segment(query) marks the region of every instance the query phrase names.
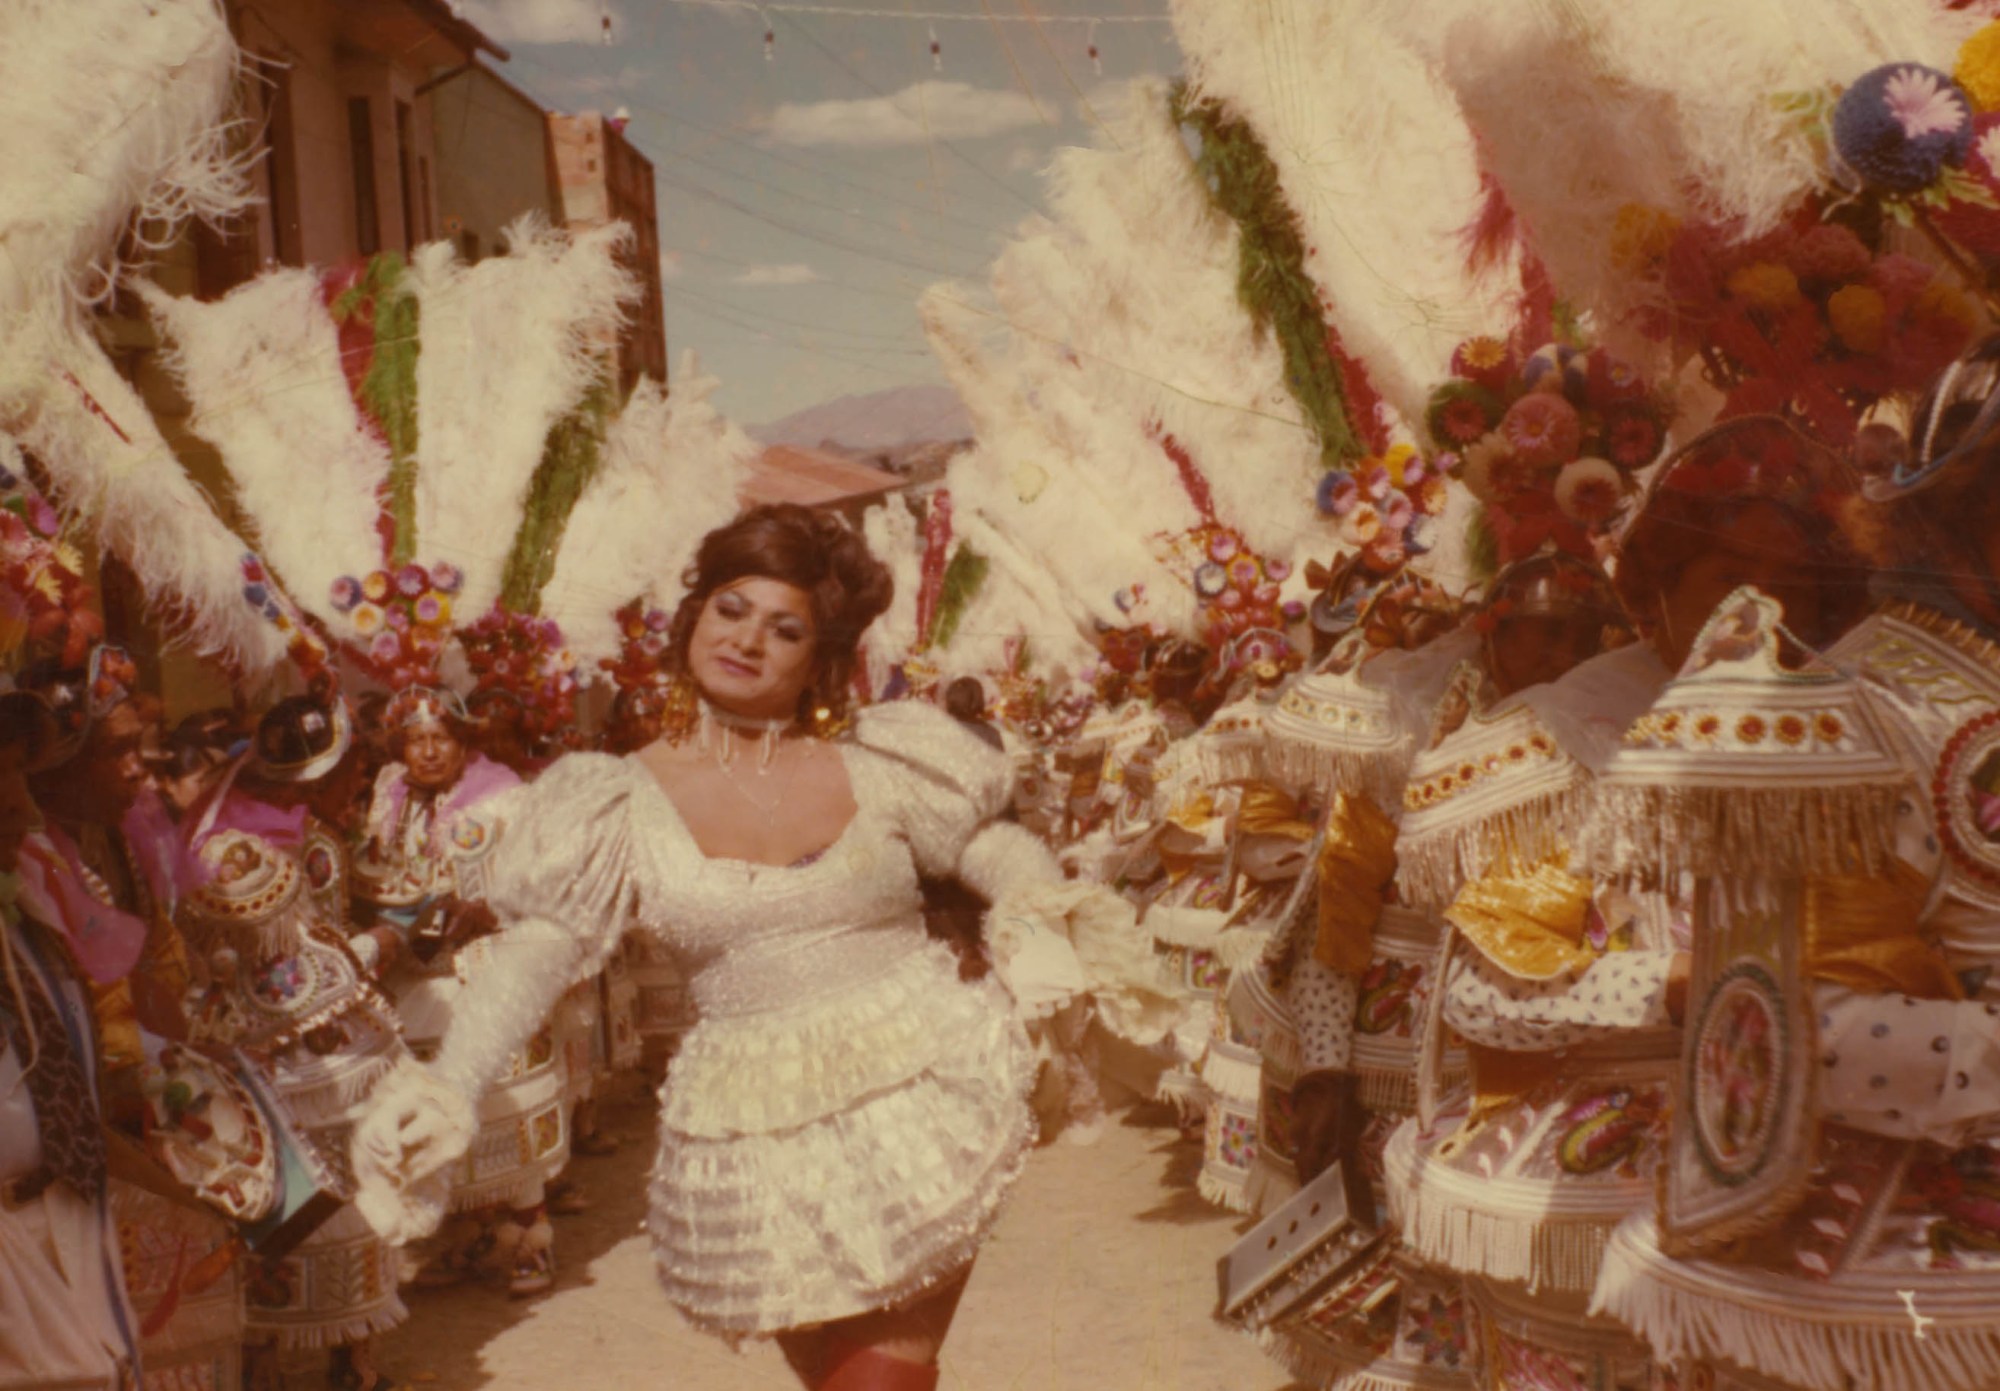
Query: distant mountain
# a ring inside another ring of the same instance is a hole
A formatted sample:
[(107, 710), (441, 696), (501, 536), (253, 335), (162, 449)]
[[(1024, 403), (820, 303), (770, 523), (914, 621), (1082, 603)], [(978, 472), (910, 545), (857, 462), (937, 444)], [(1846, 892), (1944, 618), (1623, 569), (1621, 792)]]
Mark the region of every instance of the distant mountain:
[(764, 444), (786, 444), (804, 448), (835, 447), (844, 452), (861, 453), (898, 449), (916, 443), (965, 439), (973, 435), (970, 419), (955, 393), (947, 386), (921, 383), (864, 395), (850, 395), (817, 404), (777, 421), (749, 427), (749, 434)]

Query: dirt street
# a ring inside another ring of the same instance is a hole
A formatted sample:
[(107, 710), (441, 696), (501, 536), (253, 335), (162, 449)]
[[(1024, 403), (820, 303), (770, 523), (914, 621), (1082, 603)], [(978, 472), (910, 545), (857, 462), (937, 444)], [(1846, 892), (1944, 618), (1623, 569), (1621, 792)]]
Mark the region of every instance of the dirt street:
[[(981, 1257), (943, 1359), (944, 1391), (1282, 1391), (1288, 1379), (1248, 1341), (1211, 1322), (1216, 1263), (1240, 1224), (1202, 1201), (1192, 1187), (1200, 1146), (1182, 1139), (1164, 1108), (1147, 1106), (1115, 1114), (1099, 1142), (1086, 1148), (1060, 1140), (1037, 1151), (994, 1237)], [(652, 1277), (643, 1217), (644, 1176), (651, 1157), (651, 1108), (633, 1105), (606, 1117), (627, 1142), (616, 1156), (579, 1161), (574, 1168), (594, 1204), (586, 1214), (558, 1219), (559, 1285), (551, 1295), (517, 1304), (486, 1288), (406, 1293), (414, 1318), (383, 1346), (385, 1367), (422, 1391), (569, 1391), (573, 1388), (769, 1391), (796, 1386), (773, 1348), (751, 1344), (740, 1355), (686, 1327), (664, 1302)]]

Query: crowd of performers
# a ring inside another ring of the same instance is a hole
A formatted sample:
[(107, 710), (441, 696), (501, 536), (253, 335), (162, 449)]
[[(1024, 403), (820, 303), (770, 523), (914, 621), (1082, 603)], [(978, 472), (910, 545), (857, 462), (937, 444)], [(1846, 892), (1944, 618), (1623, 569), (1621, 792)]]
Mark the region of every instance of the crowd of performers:
[[(1674, 451), (1603, 561), (1547, 547), (1508, 566), (1466, 607), (1409, 579), (1338, 579), (1316, 607), (1321, 652), (1309, 675), (1253, 672), (1256, 689), (1210, 712), (1164, 662), (1137, 677), (1146, 698), (1102, 709), (1035, 769), (1038, 822), (1071, 839), (1067, 854), (1130, 893), (1191, 1010), (1172, 1040), (1150, 1054), (1158, 1093), (1205, 1117), (1200, 1192), (1231, 1211), (1267, 1215), (1334, 1164), (1369, 1241), (1256, 1331), (1273, 1355), (1309, 1384), (1353, 1388), (1982, 1387), (2000, 1384), (1988, 1314), (1997, 1299), (1994, 1118), (2000, 1075), (1990, 978), (1991, 793), (1996, 659), (1995, 344), (1950, 371), (1916, 418), (1914, 452), (1880, 431), (1839, 457), (1776, 417), (1741, 416)], [(1106, 1074), (1143, 1087), (1139, 1058), (1113, 1050)]]
[[(1314, 1384), (1363, 1387), (1992, 1386), (2000, 1040), (1987, 992), (2000, 620), (1994, 464), (2000, 349), (1989, 345), (1955, 368), (1922, 409), (1912, 453), (1876, 432), (1863, 455), (1835, 456), (1775, 416), (1725, 421), (1668, 458), (1606, 564), (1551, 546), (1515, 561), (1469, 602), (1403, 576), (1334, 576), (1312, 616), (1319, 649), (1302, 673), (1253, 662), (1232, 691), (1209, 690), (1171, 642), (1100, 678), (1095, 706), (954, 682), (944, 703), (1012, 756), (1015, 816), (1085, 881), (1116, 886), (1157, 969), (1153, 1027), (1104, 1028), (1117, 1006), (1073, 988), (1041, 1022), (1052, 1121), (1087, 1139), (1109, 1089), (1155, 1094), (1202, 1121), (1201, 1194), (1235, 1212), (1268, 1212), (1337, 1163), (1367, 1246), (1305, 1304), (1259, 1330), (1275, 1356)], [(38, 661), (0, 702), (8, 908), (7, 1341), (23, 1365), (70, 1368), (70, 1384), (115, 1385), (119, 1366), (144, 1365), (149, 1385), (236, 1385), (284, 1350), (326, 1348), (337, 1385), (385, 1385), (369, 1341), (407, 1318), (398, 1285), (484, 1278), (515, 1296), (551, 1286), (571, 1156), (608, 1150), (591, 1098), (613, 1070), (663, 1063), (688, 1009), (671, 964), (627, 947), (566, 993), (477, 1103), (477, 1138), (449, 1170), (451, 1220), (410, 1268), (351, 1203), (327, 1215), (357, 1104), (404, 1059), (434, 1056), (467, 980), (511, 969), (484, 887), (511, 791), (575, 752), (536, 746), (494, 701), (480, 715), (429, 685), (349, 703), (327, 682), (251, 718), (225, 707), (166, 723), (119, 648), (93, 645), (83, 665)], [(622, 695), (601, 738), (617, 754), (673, 737), (675, 688), (659, 682)], [(934, 923), (972, 979), (988, 968), (972, 899), (935, 885)], [(1725, 971), (1695, 951), (1703, 932), (1747, 952)], [(945, 698), (913, 663), (911, 701)]]
[[(893, 566), (836, 517), (781, 505), (734, 516), (734, 439), (690, 384), (639, 388), (614, 411), (600, 351), (627, 297), (614, 229), (571, 236), (526, 226), (508, 255), (465, 266), (445, 247), (338, 271), (273, 268), (211, 303), (142, 291), (258, 551), (215, 515), (71, 301), (137, 210), (240, 208), (220, 138), (234, 42), (207, 0), (107, 3), (155, 47), (113, 129), (147, 134), (15, 297), (46, 310), (45, 339), (11, 336), (0, 459), (0, 964), (0, 1387), (262, 1389), (311, 1352), (341, 1387), (389, 1386), (372, 1341), (405, 1320), (404, 1285), (484, 1280), (500, 1298), (552, 1288), (559, 1216), (586, 1201), (570, 1162), (612, 1146), (593, 1104), (617, 1073), (665, 1073), (647, 1227), (669, 1303), (725, 1338), (770, 1336), (815, 1391), (934, 1391), (939, 1343), (1036, 1130), (1087, 1140), (1120, 1093), (1170, 1101), (1202, 1148), (1199, 1193), (1232, 1212), (1283, 1217), (1286, 1257), (1255, 1281), (1257, 1236), (1232, 1256), (1228, 1310), (1298, 1379), (1353, 1391), (1995, 1391), (2000, 1364), (2000, 339), (1979, 334), (2000, 303), (2000, 26), (1976, 41), (1966, 87), (1920, 64), (1841, 73), (1838, 101), (1748, 100), (1802, 119), (1830, 168), (1760, 232), (1630, 199), (1571, 262), (1525, 168), (1569, 170), (1550, 132), (1495, 124), (1475, 143), (1519, 212), (1520, 324), (1461, 345), (1422, 419), (1431, 454), (1384, 441), (1276, 501), (1347, 548), (1301, 575), (1230, 527), (1193, 451), (1151, 423), (1200, 524), (1125, 541), (1194, 599), (1159, 629), (1131, 587), (1092, 597), (1096, 666), (1010, 660), (969, 683), (938, 615), (952, 537), (949, 491), (927, 503), (916, 640), (865, 653), (891, 614)], [(74, 542), (82, 529), (240, 683), (236, 701), (174, 718), (99, 616)], [(1473, 593), (1425, 571), (1441, 530), (1478, 511), (1492, 562)], [(1291, 350), (1340, 338), (1294, 295)], [(1587, 301), (1605, 265), (1636, 291)], [(1047, 482), (1017, 460), (1021, 507)]]
[[(146, 1367), (149, 1386), (267, 1384), (280, 1352), (326, 1348), (335, 1385), (384, 1386), (369, 1343), (408, 1317), (398, 1288), (483, 1279), (515, 1297), (549, 1289), (556, 1264), (552, 1217), (585, 1210), (587, 1197), (567, 1176), (573, 1156), (612, 1153), (617, 1141), (595, 1124), (596, 1089), (616, 1072), (658, 1071), (687, 1019), (678, 976), (647, 959), (619, 956), (575, 988), (479, 1104), (479, 1139), (452, 1175), (450, 1224), (410, 1268), (349, 1204), (329, 1218), (295, 1196), (340, 1189), (352, 1107), (402, 1059), (434, 1053), (463, 979), (486, 964), (494, 921), (463, 888), (483, 852), (484, 807), (539, 767), (504, 717), (475, 718), (452, 693), (425, 687), (362, 703), (358, 717), (327, 691), (282, 700), (254, 721), (232, 707), (203, 711), (166, 726), (119, 648), (99, 646), (78, 669), (50, 660), (24, 669), (5, 709), (9, 931), (7, 1194), (10, 1362), (64, 1384), (117, 1385), (114, 1364)], [(266, 1241), (285, 1217), (308, 1229), (300, 1240)]]

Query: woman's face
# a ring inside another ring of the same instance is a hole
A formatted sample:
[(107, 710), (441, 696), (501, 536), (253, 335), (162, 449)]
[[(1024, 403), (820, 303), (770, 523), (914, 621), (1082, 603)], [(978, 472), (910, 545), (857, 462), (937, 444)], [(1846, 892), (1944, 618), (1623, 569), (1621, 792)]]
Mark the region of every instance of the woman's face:
[(688, 645), (688, 669), (698, 689), (712, 704), (732, 714), (751, 719), (778, 719), (793, 716), (813, 677), (817, 632), (808, 593), (795, 585), (767, 577), (749, 576), (714, 592), (701, 609)]

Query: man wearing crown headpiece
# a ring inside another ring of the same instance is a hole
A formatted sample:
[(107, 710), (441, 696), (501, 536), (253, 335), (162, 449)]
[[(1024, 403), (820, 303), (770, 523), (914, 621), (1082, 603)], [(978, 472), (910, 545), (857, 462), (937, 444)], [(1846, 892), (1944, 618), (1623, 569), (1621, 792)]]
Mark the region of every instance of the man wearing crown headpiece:
[[(380, 771), (353, 873), (356, 912), (385, 943), (385, 980), (395, 997), (411, 1049), (423, 1058), (449, 1028), (454, 998), (475, 971), (507, 969), (481, 934), (492, 926), (479, 901), (484, 859), (499, 850), (481, 806), (522, 783), (518, 774), (471, 748), (468, 716), (455, 692), (432, 686), (411, 686), (391, 698), (384, 719), (394, 760)], [(498, 1264), (513, 1294), (532, 1294), (548, 1288), (553, 1278), (553, 1233), (545, 1207), (547, 1184), (561, 1171), (569, 1156), (566, 1061), (550, 1029), (544, 1028), (514, 1060), (502, 1080), (481, 1102), (481, 1137), (454, 1177), (452, 1205), (464, 1218), (445, 1234), (446, 1248), (433, 1260), (431, 1279), (448, 1279)]]

